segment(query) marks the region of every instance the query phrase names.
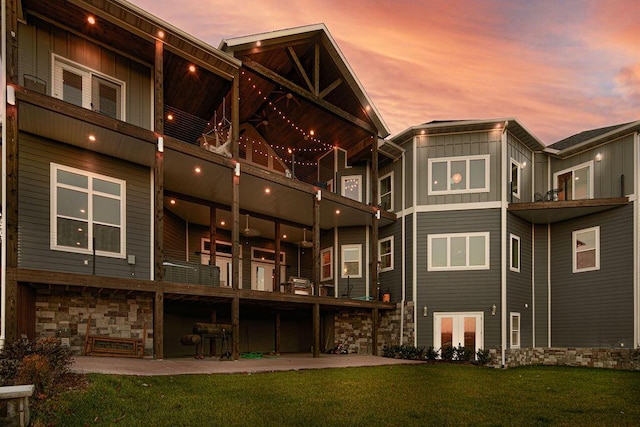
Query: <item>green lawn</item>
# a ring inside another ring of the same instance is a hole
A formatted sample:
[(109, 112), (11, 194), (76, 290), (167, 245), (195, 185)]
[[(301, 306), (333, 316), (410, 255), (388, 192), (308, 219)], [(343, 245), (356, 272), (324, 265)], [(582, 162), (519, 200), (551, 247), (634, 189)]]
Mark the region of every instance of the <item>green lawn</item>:
[(532, 367), (501, 370), (454, 364), (436, 364), (314, 370), (257, 374), (138, 377), (90, 375), (88, 390), (68, 393), (55, 403), (55, 413), (42, 421), (62, 426), (234, 426), (239, 425), (262, 426), (331, 426), (352, 425), (356, 426), (529, 425), (640, 425), (640, 372), (554, 367)]

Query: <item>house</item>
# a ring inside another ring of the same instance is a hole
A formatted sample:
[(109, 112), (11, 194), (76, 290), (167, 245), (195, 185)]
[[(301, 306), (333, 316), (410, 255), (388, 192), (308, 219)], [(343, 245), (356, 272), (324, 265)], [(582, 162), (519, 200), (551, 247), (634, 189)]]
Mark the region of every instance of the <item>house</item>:
[[(319, 353), (334, 348), (341, 341), (353, 351), (376, 353), (390, 335), (381, 324), (397, 310), (394, 303), (377, 301), (377, 229), (397, 219), (371, 203), (376, 197), (378, 142), (390, 133), (325, 26), (321, 24), (223, 41), (219, 49), (205, 44), (125, 1), (9, 0), (3, 17), (9, 30), (3, 66), (7, 90), (2, 139), (6, 177), (3, 183), (2, 339), (58, 335), (79, 353), (87, 334), (126, 339), (145, 337), (146, 354), (158, 358), (193, 354), (193, 349), (181, 345), (181, 336), (191, 333), (195, 323), (231, 324), (230, 347), (235, 358), (243, 351)], [(354, 318), (362, 325), (354, 331)]]
[[(223, 40), (216, 49), (122, 0), (7, 0), (2, 16), (10, 37), (4, 39), (2, 85), (7, 94), (2, 104), (2, 278), (1, 342), (21, 337), (59, 336), (79, 354), (88, 335), (127, 340), (144, 338), (144, 354), (160, 359), (194, 354), (181, 340), (199, 323), (223, 325), (233, 358), (244, 352), (310, 352), (316, 357), (340, 344), (350, 352), (378, 354), (385, 345), (404, 344), (441, 349), (451, 347), (490, 351), (496, 366), (562, 361), (619, 367), (640, 344), (640, 292), (638, 264), (638, 121), (589, 131), (546, 146), (516, 118), (436, 121), (414, 126), (393, 137), (325, 25), (318, 24)], [(219, 336), (210, 339), (208, 352), (227, 350)]]
[(498, 366), (512, 366), (524, 363), (540, 363), (569, 354), (590, 361), (593, 348), (604, 348), (611, 359), (639, 346), (638, 228), (636, 192), (638, 176), (637, 146), (640, 121), (583, 132), (547, 147), (515, 118), (490, 120), (435, 121), (411, 128), (387, 141), (397, 154), (397, 159), (384, 159), (379, 166), (380, 205), (398, 215), (398, 222), (380, 228), (379, 253), (391, 261), (380, 273), (382, 287), (389, 287), (396, 300), (413, 303), (414, 334), (404, 339), (420, 346), (492, 349)]

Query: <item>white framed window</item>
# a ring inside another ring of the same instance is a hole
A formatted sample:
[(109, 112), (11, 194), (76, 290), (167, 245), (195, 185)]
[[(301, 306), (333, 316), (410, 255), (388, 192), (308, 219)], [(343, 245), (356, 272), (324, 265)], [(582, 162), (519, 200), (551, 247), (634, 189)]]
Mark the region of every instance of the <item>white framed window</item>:
[(360, 244), (341, 245), (342, 274), (341, 278), (362, 278), (362, 265), (361, 261), (362, 251), (362, 245)]
[(433, 158), (428, 160), (428, 176), (429, 182), (428, 191), (429, 195), (485, 192), (489, 192), (489, 155), (479, 155), (475, 156), (468, 156), (441, 158)]
[(511, 339), (510, 346), (512, 348), (520, 348), (521, 342), (520, 344), (521, 330), (521, 317), (520, 313), (512, 312), (510, 314), (510, 341)]
[(352, 175), (348, 176), (341, 176), (342, 192), (342, 196), (361, 202), (362, 202), (362, 177), (359, 175)]
[(394, 241), (394, 236), (390, 236), (379, 240), (379, 250), (380, 272), (390, 271), (394, 269), (393, 247)]
[[(257, 247), (251, 247), (251, 259), (257, 261), (269, 263), (275, 263), (275, 250)], [(286, 264), (286, 255), (284, 251), (280, 251), (280, 264)]]
[(388, 211), (393, 211), (393, 172), (390, 172), (379, 179), (379, 204), (383, 210)]
[(125, 257), (126, 238), (125, 234), (126, 226), (126, 181), (57, 164), (51, 162), (50, 167), (51, 181), (51, 239), (50, 246), (52, 250), (90, 254), (95, 250), (96, 255), (121, 258)]
[(518, 162), (512, 158), (511, 158), (510, 162), (511, 176), (510, 180), (511, 184), (511, 194), (516, 198), (520, 199), (521, 177), (521, 173), (522, 165)]
[(600, 226), (574, 231), (572, 234), (573, 258), (573, 273), (591, 271), (600, 269), (600, 241), (599, 237), (600, 231)]
[(489, 259), (489, 232), (473, 233), (435, 234), (428, 235), (428, 270), (433, 271), (456, 270), (482, 270), (490, 268)]
[(333, 247), (329, 247), (322, 250), (320, 254), (321, 262), (321, 281), (327, 281), (333, 279)]
[(572, 200), (589, 199), (593, 198), (593, 161), (589, 161), (576, 166), (554, 173), (554, 180), (558, 194), (558, 200)]
[(510, 270), (516, 272), (520, 272), (520, 261), (521, 257), (520, 244), (520, 237), (516, 235), (510, 233)]
[(57, 55), (53, 54), (52, 59), (53, 65), (52, 96), (78, 106), (96, 111), (113, 118), (125, 121), (125, 82), (87, 68)]

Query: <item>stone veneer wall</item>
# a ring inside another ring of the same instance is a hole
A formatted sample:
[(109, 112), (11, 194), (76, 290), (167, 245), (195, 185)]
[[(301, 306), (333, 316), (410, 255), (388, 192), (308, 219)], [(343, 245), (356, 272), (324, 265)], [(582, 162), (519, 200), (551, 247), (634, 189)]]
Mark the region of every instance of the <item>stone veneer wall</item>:
[[(350, 353), (367, 354), (372, 354), (372, 319), (371, 310), (354, 312), (349, 310), (336, 313), (334, 318), (335, 326), (334, 336), (337, 344), (342, 343)], [(401, 304), (397, 304), (396, 310), (379, 311), (377, 354), (382, 354), (383, 346), (397, 345), (401, 344), (400, 337)], [(405, 306), (404, 314), (405, 320), (402, 344), (413, 343), (414, 330), (413, 313), (413, 302)]]
[(60, 336), (64, 344), (69, 345), (74, 354), (82, 354), (84, 346), (88, 316), (91, 315), (90, 334), (126, 338), (141, 338), (146, 325), (145, 354), (152, 355), (153, 343), (153, 297), (147, 296), (127, 296), (123, 294), (100, 295), (89, 292), (58, 291), (38, 289), (36, 299), (36, 336), (41, 337)]
[[(620, 348), (528, 348), (524, 349), (507, 349), (505, 356), (507, 368), (532, 365), (555, 365), (602, 368), (633, 370), (640, 370), (640, 350)], [(489, 366), (500, 367), (500, 352), (494, 349), (490, 352), (492, 360)]]

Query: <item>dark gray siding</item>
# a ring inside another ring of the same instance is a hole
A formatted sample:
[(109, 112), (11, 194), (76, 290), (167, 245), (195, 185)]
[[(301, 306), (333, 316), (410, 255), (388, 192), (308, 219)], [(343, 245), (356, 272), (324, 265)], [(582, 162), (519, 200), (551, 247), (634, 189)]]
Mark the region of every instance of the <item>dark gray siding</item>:
[[(500, 200), (501, 176), (501, 157), (500, 153), (501, 139), (501, 131), (488, 131), (482, 132), (426, 136), (418, 137), (417, 162), (416, 180), (418, 204), (423, 205), (462, 203), (487, 202)], [(490, 154), (488, 165), (490, 170), (489, 183), (489, 192), (428, 196), (428, 159)]]
[[(508, 133), (507, 136), (508, 147), (507, 158), (507, 186), (510, 186), (511, 168), (511, 158), (521, 165), (520, 176), (520, 198), (513, 197), (512, 201), (513, 203), (524, 202), (529, 202), (533, 201), (531, 188), (532, 190), (533, 160), (533, 154), (529, 149), (510, 133)], [(507, 188), (507, 194), (509, 194), (509, 188)]]
[[(402, 202), (402, 160), (397, 161), (388, 163), (379, 169), (378, 177), (383, 177), (392, 172), (392, 184), (393, 182), (392, 191), (393, 207), (392, 211), (397, 212), (401, 210)], [(378, 192), (378, 197), (380, 197), (380, 192)]]
[[(552, 274), (551, 307), (552, 345), (574, 347), (631, 347), (633, 343), (633, 300), (633, 267), (634, 263), (633, 252), (633, 207), (630, 205), (601, 213), (586, 216), (552, 225), (552, 237), (551, 270)], [(600, 226), (600, 270), (572, 274), (572, 232), (595, 226)]]
[[(149, 169), (116, 159), (54, 143), (21, 133), (20, 137), (19, 223), (18, 262), (20, 267), (56, 271), (91, 274), (93, 269), (90, 255), (50, 250), (50, 163), (53, 162), (119, 179), (126, 180), (126, 254), (136, 256), (134, 278), (150, 279), (151, 252), (151, 182)], [(125, 259), (97, 256), (95, 269), (97, 275), (121, 277), (132, 277), (132, 270)]]
[(548, 225), (535, 225), (533, 234), (534, 250), (534, 261), (533, 265), (535, 281), (534, 294), (535, 334), (535, 343), (532, 344), (537, 347), (546, 347), (548, 344), (548, 325), (549, 303), (548, 298), (549, 294), (548, 277)]
[(345, 227), (339, 228), (338, 239), (338, 248), (335, 254), (340, 272), (342, 268), (342, 245), (361, 244), (361, 258), (362, 278), (356, 278), (351, 277), (347, 278), (342, 278), (342, 274), (339, 274), (338, 281), (340, 294), (346, 293), (348, 282), (351, 287), (351, 291), (350, 295), (352, 298), (363, 297), (366, 295), (368, 284), (366, 280), (368, 266), (366, 262), (367, 245), (364, 237), (366, 232), (366, 227)]
[[(427, 346), (433, 345), (433, 312), (484, 312), (484, 348), (496, 348), (500, 345), (501, 265), (500, 230), (501, 220), (499, 209), (486, 209), (427, 213), (419, 213), (417, 237), (418, 241), (417, 264), (418, 272), (417, 303), (418, 311), (417, 326), (418, 345)], [(427, 236), (431, 234), (452, 233), (463, 233), (466, 232), (490, 232), (490, 270), (427, 272)], [(494, 303), (497, 308), (497, 314), (491, 317), (490, 308)], [(428, 306), (428, 317), (422, 317), (422, 308)]]
[[(551, 162), (552, 172), (551, 176), (553, 180), (553, 173), (587, 162), (593, 161), (594, 187), (593, 192), (594, 198), (620, 197), (622, 192), (621, 183), (621, 176), (624, 176), (624, 195), (626, 195), (634, 193), (634, 162), (633, 164), (634, 153), (633, 134), (625, 137), (607, 144), (571, 157), (567, 159), (561, 160), (552, 158)], [(600, 153), (602, 157), (602, 161), (595, 161), (596, 154)]]
[[(531, 241), (531, 225), (525, 221), (512, 215), (508, 215), (507, 232), (507, 251), (506, 255), (507, 263), (507, 316), (511, 312), (515, 312), (520, 313), (521, 326), (520, 330), (521, 340), (520, 347), (532, 347), (533, 323), (532, 276), (532, 269), (531, 260), (532, 254)], [(510, 243), (510, 236), (512, 233), (520, 238), (520, 272), (515, 272), (510, 269), (511, 252)], [(507, 345), (510, 346), (510, 334), (508, 334), (508, 340)]]
[(533, 172), (535, 176), (534, 189), (534, 202), (536, 193), (542, 196), (548, 191), (550, 190), (548, 173), (549, 166), (548, 163), (548, 155), (541, 153), (536, 153), (534, 157), (535, 157), (535, 171)]
[(413, 189), (415, 184), (413, 180), (414, 173), (413, 154), (414, 156), (413, 141), (411, 140), (406, 144), (404, 146), (405, 150), (405, 155), (404, 159), (405, 163), (405, 196), (404, 207), (405, 209), (409, 208), (414, 205)]
[(391, 302), (400, 302), (402, 299), (402, 235), (401, 231), (402, 225), (402, 221), (398, 221), (391, 225), (379, 230), (379, 238), (382, 239), (393, 235), (393, 270), (380, 273), (379, 278), (380, 288), (382, 292), (389, 291), (391, 294)]
[(413, 282), (413, 218), (413, 214), (405, 216), (402, 220), (405, 220), (405, 232), (404, 236), (405, 242), (406, 276), (406, 301), (414, 301)]
[(52, 54), (56, 54), (90, 69), (125, 82), (126, 110), (126, 122), (151, 130), (151, 108), (152, 96), (151, 67), (122, 56), (104, 47), (36, 19), (31, 19), (29, 25), (19, 25), (20, 48), (19, 53), (19, 83), (24, 85), (24, 75), (32, 75), (46, 82), (46, 95), (52, 95)]

